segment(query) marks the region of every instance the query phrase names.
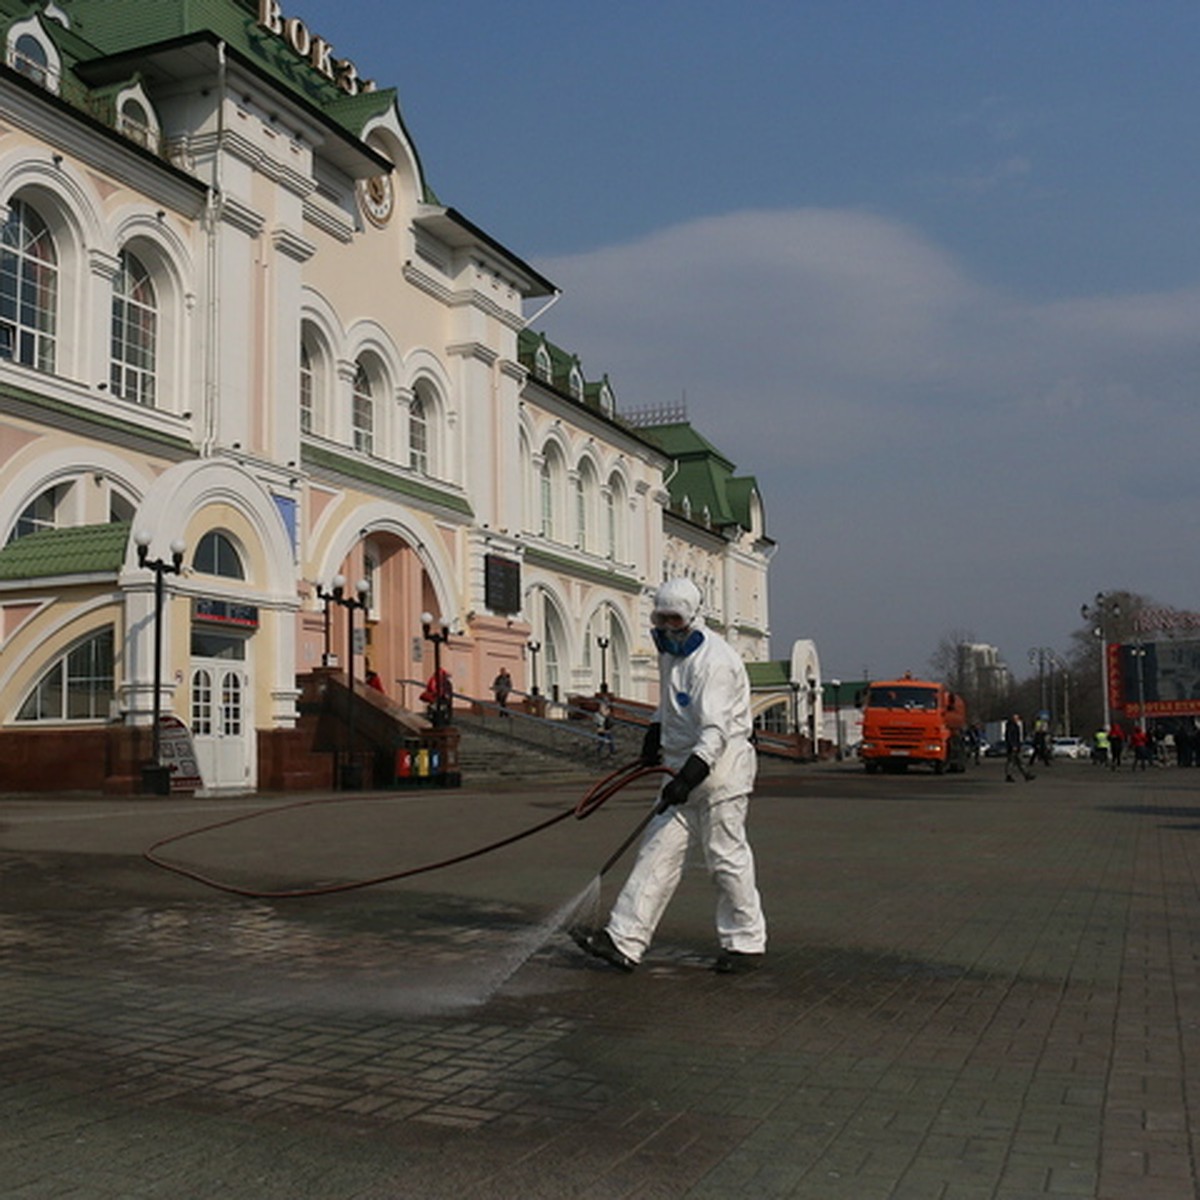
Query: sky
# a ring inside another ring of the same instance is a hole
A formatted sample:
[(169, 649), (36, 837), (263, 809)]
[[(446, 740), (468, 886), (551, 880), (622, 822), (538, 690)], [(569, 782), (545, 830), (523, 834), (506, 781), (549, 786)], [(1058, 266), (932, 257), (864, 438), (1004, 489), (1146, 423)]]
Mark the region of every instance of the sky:
[(402, 115), (436, 194), (555, 282), (564, 294), (533, 326), (579, 357), (589, 380), (607, 374), (624, 410), (685, 401), (690, 422), (759, 485), (776, 550), (770, 567), (771, 657), (787, 658), (793, 639), (815, 639), (826, 678), (924, 671), (942, 639), (961, 636), (996, 645), (1018, 678), (1031, 675), (1030, 649), (1068, 650), (1084, 601), (1121, 588), (1183, 610), (1199, 609), (1196, 529), (1200, 512), (1200, 71), (1200, 7), (1192, 0), (610, 0), (606, 2), (467, 0), (451, 4), (288, 0), (283, 6), (384, 86), (397, 86)]

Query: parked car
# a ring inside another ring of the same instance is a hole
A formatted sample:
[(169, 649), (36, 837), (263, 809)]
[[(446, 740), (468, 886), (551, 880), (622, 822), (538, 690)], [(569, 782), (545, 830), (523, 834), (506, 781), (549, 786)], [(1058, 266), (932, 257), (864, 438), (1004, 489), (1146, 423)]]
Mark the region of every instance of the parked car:
[(1091, 752), (1091, 747), (1085, 740), (1078, 737), (1059, 736), (1052, 739), (1052, 756), (1067, 758), (1074, 760), (1090, 758)]

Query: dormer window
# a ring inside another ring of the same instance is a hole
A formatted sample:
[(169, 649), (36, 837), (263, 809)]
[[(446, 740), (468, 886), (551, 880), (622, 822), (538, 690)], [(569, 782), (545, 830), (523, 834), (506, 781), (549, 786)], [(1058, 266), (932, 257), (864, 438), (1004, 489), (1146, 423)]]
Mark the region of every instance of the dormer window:
[(61, 60), (56, 47), (46, 34), (39, 20), (35, 17), (15, 24), (9, 29), (6, 50), (6, 60), (9, 66), (42, 87), (57, 94), (61, 75)]
[(148, 148), (152, 145), (152, 134), (147, 112), (137, 100), (130, 98), (122, 104), (119, 115), (118, 128), (123, 135)]
[(535, 354), (534, 368), (536, 377), (541, 381), (549, 383), (552, 379), (552, 370), (550, 357), (544, 345), (539, 345)]
[(571, 397), (577, 401), (582, 402), (584, 395), (584, 382), (582, 376), (577, 368), (572, 368), (569, 377), (569, 390)]
[(150, 150), (157, 150), (161, 137), (161, 130), (154, 109), (139, 82), (122, 90), (117, 96), (115, 102), (115, 126), (118, 132), (130, 140)]
[(615, 401), (612, 393), (607, 384), (603, 384), (599, 392), (599, 404), (601, 412), (606, 416), (611, 418), (614, 414), (615, 410)]

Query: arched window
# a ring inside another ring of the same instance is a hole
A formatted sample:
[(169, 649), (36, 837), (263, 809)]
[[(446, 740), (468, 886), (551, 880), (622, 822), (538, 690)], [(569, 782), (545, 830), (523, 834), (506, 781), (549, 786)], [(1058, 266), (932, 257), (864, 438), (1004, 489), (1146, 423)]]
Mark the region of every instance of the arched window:
[(577, 474), (574, 482), (575, 502), (575, 536), (576, 546), (581, 549), (586, 549), (588, 542), (588, 500), (584, 477), (582, 471)]
[(40, 86), (46, 87), (51, 83), (49, 59), (46, 49), (40, 40), (28, 32), (16, 38), (11, 56), (14, 69), (32, 80)]
[(409, 407), (409, 464), (411, 469), (424, 475), (429, 473), (429, 434), (425, 401), (418, 395), (414, 395)]
[(199, 573), (241, 580), (245, 578), (245, 572), (241, 557), (233, 542), (224, 534), (218, 531), (209, 531), (199, 541), (193, 559), (193, 568)]
[(158, 305), (153, 281), (142, 262), (131, 252), (123, 250), (120, 256), (120, 266), (114, 279), (111, 332), (110, 388), (115, 397), (152, 407), (156, 399), (156, 363), (158, 332)]
[(356, 371), (353, 390), (352, 425), (352, 443), (355, 450), (364, 454), (372, 454), (374, 445), (374, 412), (371, 380), (364, 365), (360, 361), (356, 366)]
[(538, 379), (545, 382), (550, 382), (552, 378), (552, 369), (550, 357), (544, 345), (539, 345), (535, 354), (535, 374)]
[(8, 217), (0, 234), (0, 357), (46, 372), (52, 372), (55, 366), (58, 275), (57, 255), (48, 227), (37, 212), (25, 202), (15, 198), (10, 204)]
[(43, 530), (56, 528), (58, 524), (58, 515), (64, 500), (70, 490), (68, 484), (59, 484), (44, 491), (26, 506), (17, 519), (8, 539), (10, 543), (20, 538)]
[(17, 715), (19, 721), (74, 721), (107, 719), (114, 694), (113, 650), (114, 638), (113, 628), (108, 626), (87, 636), (59, 658), (41, 678), (26, 698)]
[(554, 533), (553, 474), (548, 457), (544, 457), (541, 465), (539, 480), (540, 502), (540, 531), (543, 537), (553, 537)]
[(314, 431), (315, 379), (311, 354), (307, 345), (302, 338), (300, 351), (299, 380), (300, 384), (299, 405), (299, 421), (301, 433), (310, 434)]
[(626, 530), (625, 526), (626, 498), (624, 483), (620, 474), (614, 472), (608, 479), (608, 494), (606, 498), (606, 531), (608, 556), (615, 562), (628, 561), (625, 556), (626, 548)]
[(122, 102), (119, 115), (118, 128), (123, 135), (147, 148), (153, 148), (154, 139), (154, 130), (145, 107), (137, 100), (130, 97)]
[(110, 490), (109, 499), (109, 523), (132, 522), (135, 515), (135, 503), (128, 498), (115, 490)]

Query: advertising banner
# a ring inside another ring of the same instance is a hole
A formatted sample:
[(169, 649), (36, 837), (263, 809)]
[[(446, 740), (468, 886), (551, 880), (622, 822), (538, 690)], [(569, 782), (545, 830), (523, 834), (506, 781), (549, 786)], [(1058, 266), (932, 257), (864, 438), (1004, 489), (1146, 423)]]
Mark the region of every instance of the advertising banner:
[(167, 768), (170, 773), (170, 792), (193, 792), (202, 788), (203, 784), (190, 732), (187, 726), (174, 715), (162, 715), (160, 719), (160, 765)]
[(1108, 647), (1108, 682), (1110, 706), (1129, 719), (1186, 716), (1200, 716), (1200, 639), (1185, 639), (1173, 637), (1112, 644)]

